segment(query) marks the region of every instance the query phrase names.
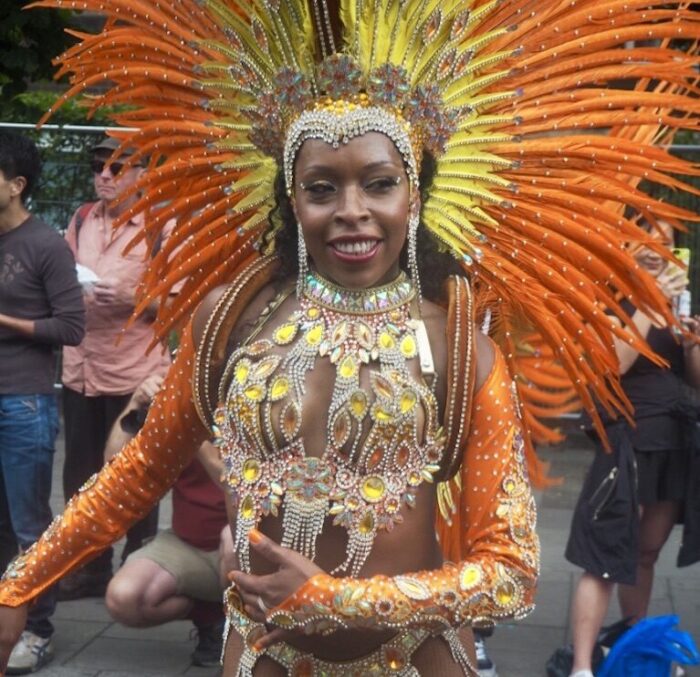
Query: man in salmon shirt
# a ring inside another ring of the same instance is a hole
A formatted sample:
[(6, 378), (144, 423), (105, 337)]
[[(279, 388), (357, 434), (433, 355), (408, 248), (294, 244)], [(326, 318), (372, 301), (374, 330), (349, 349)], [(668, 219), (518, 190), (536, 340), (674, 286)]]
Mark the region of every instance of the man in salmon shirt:
[[(153, 338), (152, 325), (156, 309), (152, 308), (141, 315), (127, 328), (126, 324), (134, 310), (137, 287), (154, 251), (143, 241), (125, 254), (124, 248), (143, 227), (144, 214), (138, 214), (115, 230), (114, 221), (138, 200), (136, 192), (119, 201), (137, 181), (145, 170), (141, 165), (128, 166), (123, 162), (134, 151), (127, 149), (116, 160), (111, 156), (120, 145), (117, 139), (107, 137), (93, 148), (91, 163), (97, 202), (80, 207), (73, 216), (66, 232), (66, 238), (75, 256), (84, 284), (84, 295), (87, 317), (85, 338), (79, 346), (64, 350), (63, 359), (63, 411), (65, 423), (65, 460), (63, 480), (65, 500), (69, 500), (88, 479), (102, 467), (104, 448), (112, 426), (138, 386), (150, 374), (165, 374), (170, 362), (168, 355), (157, 349), (146, 352)], [(60, 584), (59, 599), (64, 600), (103, 595), (112, 574), (112, 553), (110, 548)], [(122, 560), (157, 531), (157, 509), (130, 530)], [(166, 237), (174, 225), (170, 223), (165, 232)]]

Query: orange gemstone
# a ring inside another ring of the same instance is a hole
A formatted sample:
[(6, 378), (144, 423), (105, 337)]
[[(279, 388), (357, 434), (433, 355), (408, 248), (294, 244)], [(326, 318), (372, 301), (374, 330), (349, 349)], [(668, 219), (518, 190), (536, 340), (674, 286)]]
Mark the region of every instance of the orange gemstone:
[(405, 654), (395, 647), (386, 647), (384, 650), (384, 655), (386, 664), (389, 669), (394, 672), (398, 672), (404, 668), (406, 664), (406, 658)]
[(302, 658), (293, 665), (291, 672), (292, 677), (313, 677), (314, 671), (314, 667), (312, 659), (308, 658)]
[(370, 470), (376, 467), (383, 458), (383, 449), (377, 449), (372, 452), (369, 458), (367, 464), (367, 468)]

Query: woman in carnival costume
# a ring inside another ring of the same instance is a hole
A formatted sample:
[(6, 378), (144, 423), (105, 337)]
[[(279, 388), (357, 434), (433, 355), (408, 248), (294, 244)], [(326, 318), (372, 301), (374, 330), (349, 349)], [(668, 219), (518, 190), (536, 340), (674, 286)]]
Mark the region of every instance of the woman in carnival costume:
[[(140, 435), (83, 488), (35, 545), (9, 567), (0, 586), (0, 639), (5, 654), (21, 631), (27, 603), (44, 589), (116, 539), (166, 491), (202, 440), (213, 436), (220, 447), (236, 518), (232, 528), (240, 566), (229, 592), (224, 674), (475, 674), (470, 627), (521, 617), (533, 607), (538, 565), (535, 513), (528, 477), (543, 479), (530, 440), (550, 435), (536, 417), (551, 412), (552, 386), (574, 387), (594, 417), (593, 394), (611, 410), (627, 410), (621, 391), (607, 388), (603, 374), (617, 371), (611, 338), (620, 336), (650, 355), (638, 336), (609, 321), (606, 310), (626, 319), (613, 294), (618, 291), (674, 321), (652, 279), (637, 270), (623, 243), (645, 237), (622, 213), (620, 202), (675, 224), (688, 213), (648, 197), (636, 188), (640, 177), (684, 189), (674, 174), (695, 171), (652, 143), (678, 128), (696, 127), (695, 55), (673, 49), (670, 40), (696, 41), (700, 25), (683, 3), (520, 0), (508, 2), (261, 0), (257, 2), (88, 0), (70, 6), (108, 14), (103, 33), (85, 36), (61, 57), (62, 71), (72, 73), (70, 96), (107, 84), (92, 105), (129, 104), (114, 115), (124, 144), (138, 149), (130, 161), (151, 157), (133, 212), (150, 210), (148, 240), (173, 216), (179, 226), (152, 263), (143, 305), (185, 280), (177, 301), (161, 311), (160, 334), (186, 323), (175, 363)], [(568, 377), (557, 378), (519, 340), (535, 332)], [(495, 343), (477, 330), (488, 312)]]

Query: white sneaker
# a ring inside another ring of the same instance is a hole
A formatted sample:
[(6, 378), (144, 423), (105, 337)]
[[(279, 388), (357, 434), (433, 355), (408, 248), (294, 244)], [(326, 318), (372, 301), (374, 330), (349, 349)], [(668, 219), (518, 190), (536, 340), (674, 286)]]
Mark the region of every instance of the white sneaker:
[(477, 636), (475, 638), (475, 645), (477, 661), (477, 665), (479, 677), (498, 677), (495, 665), (488, 655), (485, 647), (484, 638)]
[(9, 658), (6, 675), (16, 675), (27, 674), (38, 670), (53, 659), (54, 650), (51, 638), (42, 638), (28, 631), (24, 631), (11, 653)]

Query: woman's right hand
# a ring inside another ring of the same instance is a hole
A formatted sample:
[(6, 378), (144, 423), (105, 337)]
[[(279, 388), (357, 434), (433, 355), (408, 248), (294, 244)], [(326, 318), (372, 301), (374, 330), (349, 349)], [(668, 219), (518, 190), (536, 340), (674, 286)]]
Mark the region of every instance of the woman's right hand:
[(4, 605), (0, 605), (0, 675), (4, 675), (11, 651), (19, 639), (26, 625), (28, 610), (28, 605), (25, 604), (17, 607), (12, 607)]
[(660, 273), (656, 279), (660, 290), (668, 300), (672, 300), (678, 296), (687, 289), (689, 280), (688, 281), (687, 272), (674, 266), (667, 266), (665, 270)]

